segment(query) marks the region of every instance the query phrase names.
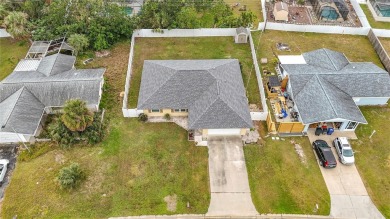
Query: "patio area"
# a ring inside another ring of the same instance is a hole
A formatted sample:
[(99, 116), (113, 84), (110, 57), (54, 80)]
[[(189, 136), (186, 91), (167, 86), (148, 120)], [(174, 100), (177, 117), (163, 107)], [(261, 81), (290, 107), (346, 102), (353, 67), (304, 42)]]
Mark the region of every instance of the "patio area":
[(342, 131), (336, 130), (330, 135), (324, 134), (318, 135), (320, 136), (315, 135), (315, 129), (313, 128), (309, 128), (307, 132), (307, 136), (309, 137), (310, 142), (312, 142), (319, 139), (324, 140), (328, 142), (332, 142), (336, 137), (346, 137), (349, 139), (357, 139), (357, 137), (354, 131)]
[(177, 124), (179, 126), (186, 130), (188, 130), (188, 117), (180, 116), (171, 117), (170, 120), (167, 120), (166, 118), (158, 116), (153, 116), (148, 118), (148, 122), (154, 123), (165, 122), (173, 122)]

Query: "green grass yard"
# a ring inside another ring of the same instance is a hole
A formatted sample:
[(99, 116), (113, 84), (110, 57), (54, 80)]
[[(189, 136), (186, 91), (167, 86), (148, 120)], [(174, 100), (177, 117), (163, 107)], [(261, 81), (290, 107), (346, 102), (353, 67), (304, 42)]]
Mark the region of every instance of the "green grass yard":
[[(259, 213), (270, 213), (277, 214), (281, 213), (292, 214), (310, 214), (329, 215), (330, 209), (330, 197), (309, 141), (307, 137), (297, 137), (285, 138), (285, 141), (274, 141), (269, 137), (264, 139), (262, 145), (255, 145), (245, 146), (244, 150), (253, 203)], [(292, 140), (302, 146), (306, 159), (306, 164), (302, 163), (294, 149), (294, 145), (290, 142)], [(313, 212), (316, 204), (318, 204), (319, 208), (318, 212)], [(261, 128), (266, 129), (265, 124)]]
[(244, 85), (247, 91), (247, 96), (250, 103), (256, 104), (261, 108), (260, 98), (256, 76), (253, 65), (249, 44), (235, 44), (233, 37), (199, 37), (197, 38), (136, 38), (134, 53), (132, 79), (131, 77), (128, 105), (131, 108), (135, 108), (137, 105), (142, 73), (142, 69), (144, 60), (155, 60), (178, 59), (239, 59), (242, 66), (242, 73)]
[[(371, 198), (377, 207), (386, 218), (390, 218), (390, 174), (388, 174), (390, 171), (390, 136), (389, 134), (390, 108), (388, 105), (385, 107), (360, 107), (363, 114), (368, 121), (368, 125), (359, 125), (356, 131), (359, 140), (352, 141), (351, 143), (355, 151), (356, 165), (368, 192)], [(371, 139), (369, 137), (375, 129), (376, 132)]]
[(375, 21), (375, 20), (371, 12), (366, 4), (360, 4), (360, 8), (361, 7), (363, 11), (366, 16), (369, 23), (372, 28), (381, 29), (389, 29), (390, 31), (390, 22), (383, 22)]
[[(246, 5), (247, 11), (251, 11), (255, 14), (257, 18), (254, 22), (254, 27), (256, 28), (258, 25), (258, 23), (263, 21), (263, 16), (262, 12), (261, 1), (257, 0), (224, 0), (227, 4), (233, 8), (233, 13), (237, 15), (239, 17), (242, 12), (238, 10), (245, 5)], [(236, 4), (237, 3), (239, 3), (239, 6), (235, 7), (232, 7), (232, 6)]]
[(27, 41), (16, 41), (11, 38), (0, 38), (0, 81), (4, 79), (6, 77), (11, 73), (18, 63), (20, 59), (24, 58), (27, 52), (30, 45)]
[[(366, 36), (348, 35), (322, 34), (314, 33), (292, 32), (267, 30), (263, 34), (259, 31), (251, 33), (253, 38), (257, 52), (257, 56), (259, 63), (261, 58), (268, 58), (268, 65), (261, 65), (269, 70), (274, 71), (276, 55), (299, 55), (303, 53), (322, 48), (327, 48), (344, 53), (351, 62), (371, 62), (383, 68), (380, 60), (374, 49)], [(276, 47), (276, 43), (285, 43), (289, 45), (291, 51), (278, 51)]]
[[(146, 214), (177, 214), (206, 213), (210, 198), (208, 172), (207, 168), (208, 162), (207, 147), (197, 147), (191, 142), (187, 141), (187, 131), (172, 123), (142, 123), (135, 119), (123, 118), (121, 112), (121, 98), (119, 94), (123, 89), (126, 73), (129, 48), (129, 42), (124, 42), (116, 45), (111, 51), (111, 56), (104, 58), (97, 58), (85, 67), (94, 67), (103, 66), (107, 68), (105, 79), (106, 84), (103, 101), (107, 110), (106, 117), (109, 121), (109, 132), (105, 140), (97, 146), (80, 145), (68, 150), (62, 150), (54, 146), (46, 153), (28, 161), (19, 161), (12, 175), (11, 182), (5, 193), (1, 214), (2, 218), (11, 218), (16, 215), (21, 218), (103, 218), (114, 216), (139, 215)], [(55, 182), (55, 178), (60, 168), (67, 166), (73, 162), (78, 162), (87, 174), (86, 180), (75, 190), (70, 192), (61, 190)], [(164, 196), (177, 194), (177, 208), (175, 212), (168, 211)], [(191, 208), (186, 207), (188, 201)]]
[(380, 41), (383, 46), (388, 54), (390, 54), (390, 38), (379, 38)]

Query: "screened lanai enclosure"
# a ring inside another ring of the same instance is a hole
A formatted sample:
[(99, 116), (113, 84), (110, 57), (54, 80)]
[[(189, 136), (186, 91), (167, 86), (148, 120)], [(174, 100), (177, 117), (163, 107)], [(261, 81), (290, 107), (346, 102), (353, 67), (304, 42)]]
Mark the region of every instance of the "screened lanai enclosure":
[(332, 21), (346, 21), (349, 13), (349, 10), (344, 0), (310, 0), (311, 5), (312, 3), (313, 9), (319, 20)]
[(374, 9), (377, 15), (381, 17), (390, 17), (390, 0), (370, 0), (370, 2)]

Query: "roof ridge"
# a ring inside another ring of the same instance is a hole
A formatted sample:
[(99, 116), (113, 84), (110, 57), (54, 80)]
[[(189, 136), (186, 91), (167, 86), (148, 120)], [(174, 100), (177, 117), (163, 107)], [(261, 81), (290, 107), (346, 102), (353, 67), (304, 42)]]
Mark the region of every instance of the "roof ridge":
[(328, 53), (326, 48), (322, 48), (322, 50), (323, 50), (330, 61), (335, 69), (336, 70), (338, 71), (338, 69), (333, 61)]
[[(200, 114), (196, 120), (191, 123), (194, 124), (208, 111), (208, 110), (216, 101), (216, 100), (220, 98), (215, 98), (212, 102), (212, 103), (208, 105), (208, 107), (201, 113), (203, 114)], [(189, 112), (190, 113), (191, 113), (190, 109)]]
[[(335, 110), (334, 105), (333, 105), (331, 100), (330, 99), (326, 91), (325, 90), (321, 80), (318, 76), (317, 74), (316, 77), (321, 87), (321, 88), (324, 92), (324, 93), (330, 104), (332, 109), (336, 116), (339, 116), (337, 112)], [(340, 90), (339, 87), (338, 89)]]
[[(242, 117), (240, 113), (239, 113), (234, 109), (224, 100), (219, 96), (219, 100), (220, 99), (233, 111), (246, 123), (245, 119)], [(253, 126), (253, 124), (248, 124), (251, 126)], [(241, 95), (240, 97), (242, 97)]]
[[(14, 111), (16, 104), (22, 93), (25, 88), (25, 86), (22, 87), (14, 93), (14, 94), (18, 92), (19, 92), (19, 93), (13, 104), (13, 107), (12, 108), (6, 117), (7, 119), (3, 122), (5, 123), (0, 125), (4, 126), (3, 125), (5, 126), (8, 123), (9, 119), (11, 116), (13, 111)], [(11, 94), (8, 98), (12, 96)]]
[[(299, 94), (309, 82), (316, 74), (301, 74), (304, 75), (312, 75), (312, 77), (306, 81), (307, 82), (303, 85), (305, 86), (302, 86), (302, 90), (301, 88), (295, 95), (296, 98)], [(294, 89), (292, 87), (291, 85), (291, 89)]]
[[(151, 62), (150, 63), (156, 64), (154, 65), (158, 65), (162, 67), (168, 68), (173, 70), (174, 72), (171, 76), (167, 77), (167, 79), (163, 82), (165, 83), (161, 83), (161, 85), (150, 95), (149, 96), (149, 97), (145, 99), (144, 103), (146, 103), (156, 92), (166, 84), (169, 80), (170, 79), (175, 75), (176, 75), (179, 70), (174, 69), (170, 67), (168, 67), (164, 65), (159, 64)], [(149, 61), (149, 60), (145, 60), (144, 62), (144, 66), (146, 61), (150, 62)], [(142, 75), (141, 77), (141, 82), (142, 84)], [(150, 61), (154, 61), (155, 60), (150, 60)], [(140, 90), (141, 88), (141, 84), (140, 85)], [(137, 106), (138, 108), (138, 104), (137, 102)], [(139, 96), (138, 99), (139, 101)]]

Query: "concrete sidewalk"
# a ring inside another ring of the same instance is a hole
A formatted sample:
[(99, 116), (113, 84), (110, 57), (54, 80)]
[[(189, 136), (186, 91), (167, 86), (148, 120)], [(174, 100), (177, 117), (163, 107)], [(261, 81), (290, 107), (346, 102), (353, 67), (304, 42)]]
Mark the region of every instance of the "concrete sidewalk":
[(210, 180), (211, 202), (206, 216), (223, 216), (227, 215), (232, 216), (255, 216), (258, 214), (252, 202), (243, 150), (243, 147), (240, 136), (215, 136), (208, 139), (209, 146), (209, 170)]
[[(379, 211), (373, 203), (368, 195), (367, 191), (355, 165), (349, 166), (344, 165), (338, 161), (336, 169), (326, 169), (320, 166), (320, 169), (331, 197), (331, 209), (330, 216), (340, 218), (379, 219), (384, 219), (383, 215)], [(332, 144), (332, 141), (337, 137), (344, 137), (340, 131), (338, 136), (332, 135), (325, 135), (315, 136), (314, 133), (308, 133), (308, 136), (311, 143), (316, 140), (319, 139), (325, 140), (332, 149), (334, 155), (337, 161), (338, 157), (335, 149)]]

